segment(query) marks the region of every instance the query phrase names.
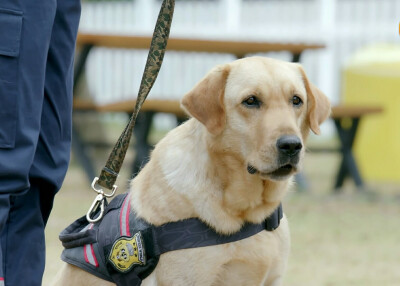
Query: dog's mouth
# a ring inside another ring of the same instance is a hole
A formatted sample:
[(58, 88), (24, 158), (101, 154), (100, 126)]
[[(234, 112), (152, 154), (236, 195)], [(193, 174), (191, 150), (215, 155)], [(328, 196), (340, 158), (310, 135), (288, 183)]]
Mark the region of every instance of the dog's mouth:
[(272, 171), (268, 172), (262, 172), (258, 170), (253, 166), (252, 165), (248, 165), (247, 170), (250, 174), (254, 174), (259, 173), (262, 177), (266, 177), (270, 179), (277, 180), (281, 180), (286, 179), (286, 178), (297, 170), (296, 166), (292, 164), (286, 164)]
[(285, 164), (287, 165), (282, 166), (279, 168), (269, 173), (266, 173), (271, 177), (275, 177), (277, 178), (281, 177), (285, 177), (291, 174), (292, 172), (295, 168), (294, 166), (290, 164)]

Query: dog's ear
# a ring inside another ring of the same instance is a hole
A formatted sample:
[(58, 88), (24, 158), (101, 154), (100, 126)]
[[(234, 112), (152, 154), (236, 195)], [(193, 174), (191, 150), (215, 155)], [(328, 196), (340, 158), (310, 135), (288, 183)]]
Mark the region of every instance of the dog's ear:
[(221, 65), (223, 66), (218, 66), (212, 70), (198, 83), (195, 86), (191, 91), (184, 96), (181, 102), (181, 105), (185, 111), (198, 120), (204, 125), (211, 134), (216, 135), (220, 134), (224, 130), (226, 122), (224, 103), (224, 95), (226, 82), (230, 70), (228, 65)]
[(328, 118), (331, 112), (331, 108), (329, 100), (323, 92), (310, 82), (303, 68), (299, 65), (297, 65), (300, 70), (303, 80), (306, 89), (308, 102), (307, 111), (310, 128), (315, 134), (320, 134), (320, 130), (319, 126)]

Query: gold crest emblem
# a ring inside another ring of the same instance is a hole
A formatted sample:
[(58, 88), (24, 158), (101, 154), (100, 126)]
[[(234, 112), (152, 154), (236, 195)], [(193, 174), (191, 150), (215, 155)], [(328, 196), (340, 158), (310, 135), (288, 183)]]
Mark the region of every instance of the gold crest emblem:
[(145, 253), (142, 236), (140, 232), (138, 232), (132, 237), (122, 237), (115, 241), (113, 245), (110, 253), (108, 259), (114, 266), (118, 271), (122, 272), (126, 272), (130, 270), (134, 265), (146, 265), (146, 260)]

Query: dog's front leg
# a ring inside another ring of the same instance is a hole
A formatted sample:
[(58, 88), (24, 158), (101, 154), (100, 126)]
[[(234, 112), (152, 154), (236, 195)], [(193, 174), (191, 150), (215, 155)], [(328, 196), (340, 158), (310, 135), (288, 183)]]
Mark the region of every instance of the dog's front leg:
[(115, 286), (115, 284), (99, 278), (79, 268), (69, 264), (65, 263), (64, 264), (54, 279), (52, 285), (55, 286)]

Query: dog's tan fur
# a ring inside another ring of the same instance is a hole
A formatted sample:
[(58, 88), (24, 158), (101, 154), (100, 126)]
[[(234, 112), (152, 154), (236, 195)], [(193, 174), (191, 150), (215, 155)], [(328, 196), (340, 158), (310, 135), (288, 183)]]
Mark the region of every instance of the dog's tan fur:
[[(301, 151), (299, 163), (288, 176), (276, 178), (269, 174), (280, 167), (277, 159), (278, 153), (276, 143), (281, 135), (297, 135), (304, 144), (310, 129), (319, 134), (319, 126), (329, 115), (330, 105), (324, 94), (310, 83), (300, 65), (259, 57), (251, 57), (216, 67), (183, 98), (182, 106), (193, 118), (173, 130), (157, 144), (149, 162), (131, 183), (132, 205), (138, 215), (154, 225), (158, 225), (187, 218), (198, 217), (220, 233), (226, 234), (238, 231), (245, 222), (260, 223), (279, 205), (289, 186), (291, 176), (299, 169), (304, 153), (304, 147)], [(265, 231), (244, 240), (224, 245), (170, 252), (162, 255), (156, 268), (150, 276), (143, 281), (143, 286), (170, 285), (178, 286), (197, 285), (280, 285), (287, 262), (290, 244), (288, 223), (284, 217), (279, 228), (272, 232)], [(57, 278), (55, 285), (114, 285), (67, 264)], [(259, 108), (247, 108), (242, 102), (254, 94), (262, 103)], [(303, 105), (295, 108), (291, 101), (294, 95), (302, 99)], [(246, 170), (249, 163), (260, 172), (252, 175)]]

